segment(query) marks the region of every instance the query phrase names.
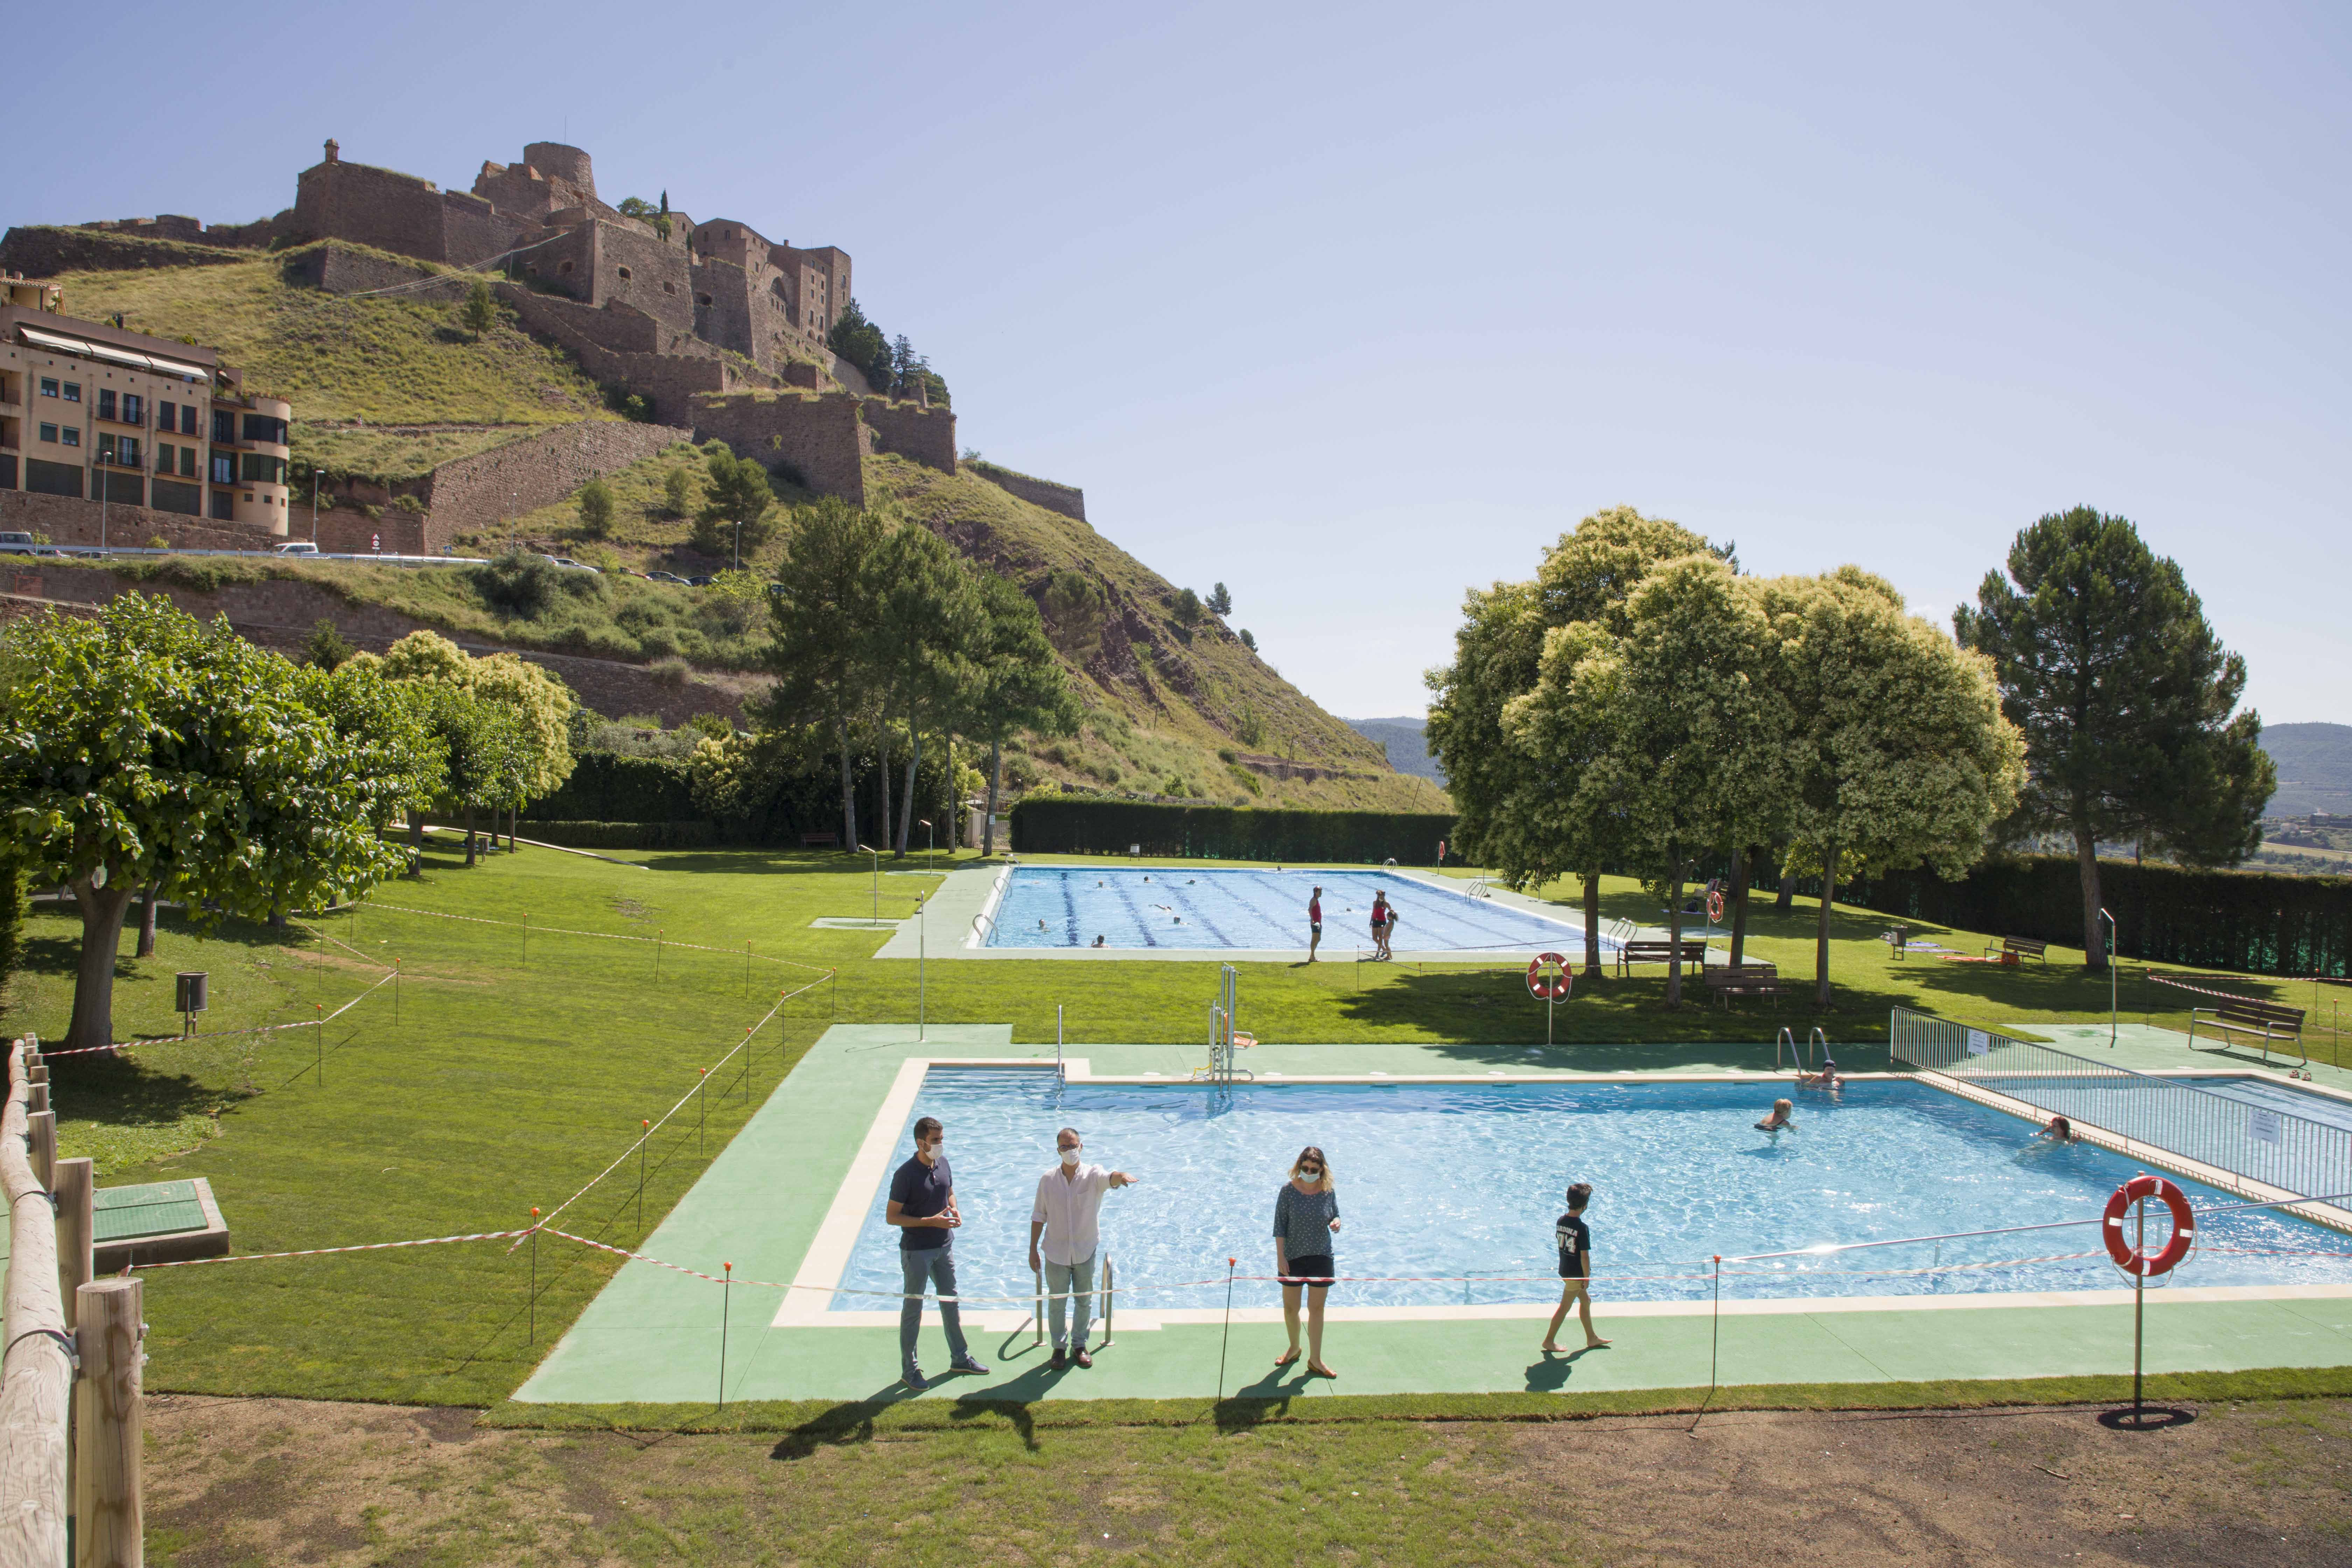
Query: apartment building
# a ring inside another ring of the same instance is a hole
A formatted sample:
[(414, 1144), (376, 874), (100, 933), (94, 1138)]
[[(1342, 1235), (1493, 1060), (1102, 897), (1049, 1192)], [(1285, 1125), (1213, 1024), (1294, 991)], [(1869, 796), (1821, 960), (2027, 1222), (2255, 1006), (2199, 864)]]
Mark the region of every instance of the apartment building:
[(279, 536), (289, 533), (289, 403), (244, 393), (240, 373), (220, 363), (217, 352), (60, 314), (55, 285), (7, 277), (0, 284), (0, 490), (17, 489), (255, 525)]

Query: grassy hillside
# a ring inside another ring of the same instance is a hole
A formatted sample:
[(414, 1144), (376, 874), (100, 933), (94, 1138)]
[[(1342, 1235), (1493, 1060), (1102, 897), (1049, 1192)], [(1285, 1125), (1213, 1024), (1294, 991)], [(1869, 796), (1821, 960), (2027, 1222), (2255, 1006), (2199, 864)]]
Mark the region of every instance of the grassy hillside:
[(287, 268), (309, 253), (305, 248), (226, 265), (145, 270), (69, 273), (60, 277), (66, 313), (98, 320), (121, 313), (131, 330), (210, 345), (246, 374), (247, 389), (287, 398), (294, 404), (293, 451), (299, 464), (316, 464), (331, 474), (394, 479), (423, 475), (437, 464), (558, 424), (608, 416), (599, 386), (565, 355), (503, 322), (477, 342), (458, 324), (457, 306), (394, 296), (359, 298), (329, 294), (287, 281)]

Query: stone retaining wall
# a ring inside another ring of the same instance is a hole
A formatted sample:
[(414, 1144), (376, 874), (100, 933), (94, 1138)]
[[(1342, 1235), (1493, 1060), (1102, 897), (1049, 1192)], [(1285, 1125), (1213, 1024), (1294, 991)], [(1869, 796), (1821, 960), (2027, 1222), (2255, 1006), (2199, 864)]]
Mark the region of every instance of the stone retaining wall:
[(435, 469), (423, 493), (428, 519), (423, 536), (427, 553), (455, 542), (457, 534), (490, 531), (504, 519), (562, 500), (588, 481), (657, 454), (669, 446), (692, 439), (694, 432), (681, 426), (588, 419), (444, 464)]

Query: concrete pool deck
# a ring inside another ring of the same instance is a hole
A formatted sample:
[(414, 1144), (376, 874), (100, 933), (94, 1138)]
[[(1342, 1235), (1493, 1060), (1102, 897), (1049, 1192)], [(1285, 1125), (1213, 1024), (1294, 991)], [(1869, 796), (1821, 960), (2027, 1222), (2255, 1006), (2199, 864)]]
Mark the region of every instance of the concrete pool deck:
[[(965, 1315), (973, 1348), (993, 1373), (943, 1380), (928, 1398), (1201, 1397), (1216, 1392), (1222, 1356), (1226, 1394), (1265, 1395), (1613, 1390), (1698, 1385), (1733, 1384), (1906, 1381), (2128, 1373), (2132, 1350), (2129, 1291), (1725, 1302), (1718, 1321), (1703, 1302), (1611, 1303), (1604, 1277), (1596, 1322), (1612, 1348), (1547, 1359), (1537, 1351), (1548, 1306), (1332, 1310), (1327, 1349), (1337, 1382), (1270, 1372), (1284, 1334), (1272, 1309), (1234, 1311), (1230, 1334), (1207, 1312), (1119, 1310), (1113, 1341), (1091, 1371), (1054, 1373), (1025, 1327), (1026, 1305), (975, 1308)], [(646, 1256), (713, 1276), (730, 1261), (737, 1283), (726, 1296), (728, 1401), (887, 1398), (898, 1371), (891, 1312), (823, 1312), (819, 1287), (839, 1278), (844, 1219), (872, 1201), (871, 1173), (903, 1159), (892, 1102), (932, 1059), (1051, 1067), (1052, 1047), (1013, 1046), (1003, 1026), (835, 1026), (816, 1043), (645, 1244)], [(681, 1402), (719, 1394), (720, 1287), (648, 1261), (625, 1263), (514, 1397), (534, 1403)], [(2172, 1288), (2148, 1294), (2147, 1366), (2152, 1372), (2221, 1371), (2352, 1364), (2352, 1287)], [(1260, 1046), (1248, 1058), (1260, 1076), (1548, 1080), (1609, 1073), (1748, 1074), (1769, 1065), (1769, 1046), (1492, 1047), (1325, 1044)], [(1066, 1047), (1091, 1079), (1178, 1079), (1200, 1064), (1201, 1046), (1087, 1044)], [(2244, 1068), (2244, 1064), (2184, 1049), (2178, 1036), (2140, 1026), (2114, 1054), (2133, 1068)], [(926, 1308), (922, 1353), (927, 1371), (943, 1372), (947, 1357), (935, 1308)]]

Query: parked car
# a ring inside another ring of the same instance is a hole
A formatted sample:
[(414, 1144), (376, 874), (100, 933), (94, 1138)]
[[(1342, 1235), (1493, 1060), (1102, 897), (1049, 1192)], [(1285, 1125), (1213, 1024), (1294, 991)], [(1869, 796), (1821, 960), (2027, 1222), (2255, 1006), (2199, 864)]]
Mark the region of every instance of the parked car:
[(711, 574), (691, 576), (686, 580), (688, 585), (697, 587), (709, 586), (715, 579)]
[(645, 574), (649, 581), (667, 583), (680, 585), (687, 585), (687, 579), (683, 577), (667, 571), (653, 571)]
[(559, 568), (596, 573), (601, 569), (570, 558), (561, 557), (548, 557)]
[(43, 548), (37, 544), (29, 532), (7, 531), (0, 532), (0, 553), (10, 553), (30, 555), (43, 552)]
[(272, 553), (278, 556), (316, 556), (321, 553), (315, 542), (303, 541), (285, 542), (273, 547)]

